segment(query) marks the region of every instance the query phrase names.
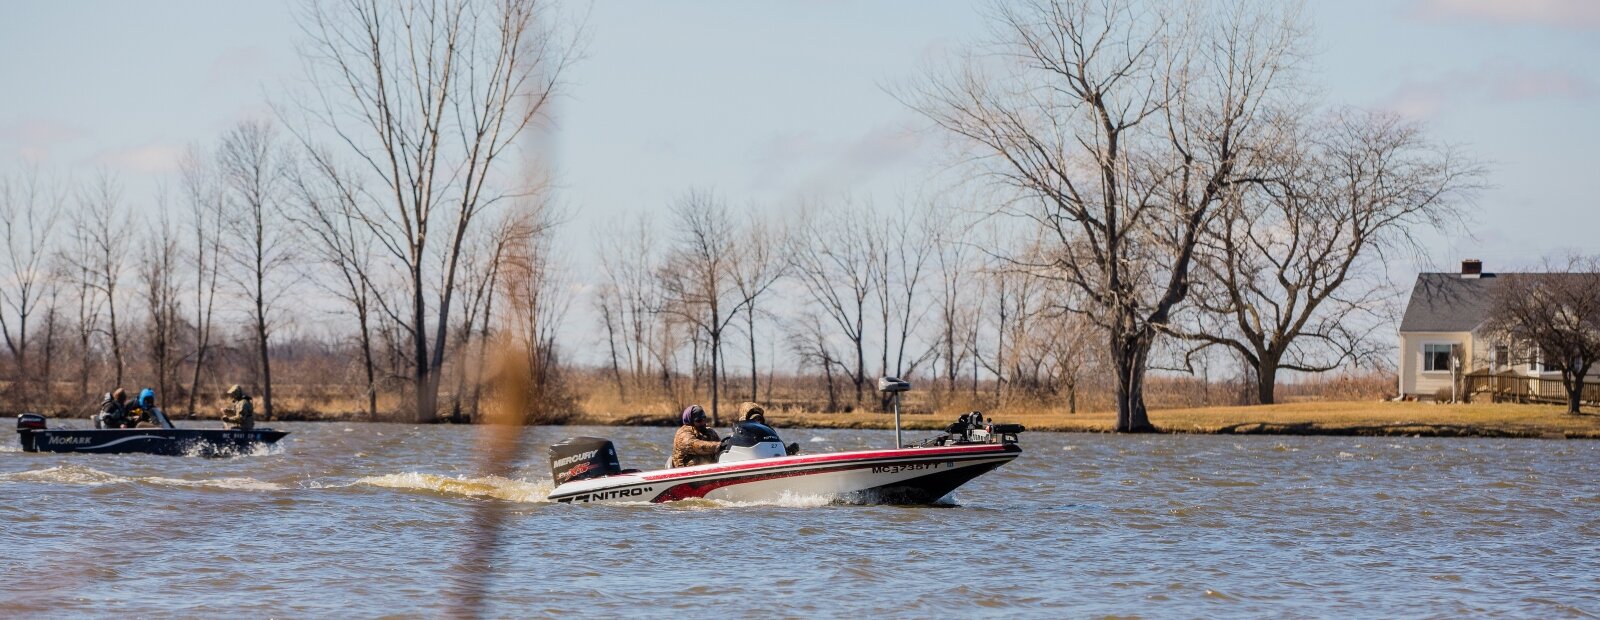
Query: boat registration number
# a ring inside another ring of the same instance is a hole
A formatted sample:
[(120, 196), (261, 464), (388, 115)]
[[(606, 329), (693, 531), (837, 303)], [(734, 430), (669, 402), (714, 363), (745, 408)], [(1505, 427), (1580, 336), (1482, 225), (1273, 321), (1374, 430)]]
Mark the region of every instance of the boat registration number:
[(934, 469), (938, 467), (940, 463), (934, 462), (932, 463), (915, 463), (879, 466), (872, 467), (872, 473), (885, 473), (890, 474), (908, 471)]

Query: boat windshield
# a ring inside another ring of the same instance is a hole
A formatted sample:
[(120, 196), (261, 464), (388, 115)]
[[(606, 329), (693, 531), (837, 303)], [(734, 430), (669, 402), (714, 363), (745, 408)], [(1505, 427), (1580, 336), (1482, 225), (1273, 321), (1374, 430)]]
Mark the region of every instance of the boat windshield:
[(768, 426), (755, 422), (742, 422), (733, 427), (729, 439), (731, 445), (741, 447), (750, 447), (762, 443), (775, 442), (782, 443), (775, 430)]

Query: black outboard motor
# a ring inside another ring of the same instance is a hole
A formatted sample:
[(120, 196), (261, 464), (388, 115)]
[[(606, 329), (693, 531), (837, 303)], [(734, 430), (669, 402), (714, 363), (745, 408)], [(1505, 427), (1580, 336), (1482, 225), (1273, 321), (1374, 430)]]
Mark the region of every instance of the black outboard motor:
[(553, 480), (557, 485), (572, 481), (594, 478), (618, 474), (622, 471), (616, 451), (612, 442), (606, 439), (590, 437), (571, 437), (552, 445), (548, 449)]
[(22, 449), (27, 452), (37, 452), (35, 431), (43, 430), (47, 428), (46, 418), (40, 414), (32, 413), (25, 413), (17, 415), (17, 429)]

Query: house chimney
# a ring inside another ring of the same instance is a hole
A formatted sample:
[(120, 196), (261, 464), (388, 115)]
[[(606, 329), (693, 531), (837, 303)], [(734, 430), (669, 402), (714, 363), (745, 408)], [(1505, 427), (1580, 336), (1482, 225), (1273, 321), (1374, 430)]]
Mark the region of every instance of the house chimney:
[(1477, 259), (1467, 259), (1462, 261), (1461, 266), (1461, 277), (1468, 279), (1475, 279), (1480, 277), (1482, 273), (1482, 262)]

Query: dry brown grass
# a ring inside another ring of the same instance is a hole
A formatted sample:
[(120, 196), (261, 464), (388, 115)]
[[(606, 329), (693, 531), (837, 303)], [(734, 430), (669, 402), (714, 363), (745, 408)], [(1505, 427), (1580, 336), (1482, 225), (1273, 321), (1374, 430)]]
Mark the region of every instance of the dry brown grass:
[[(1337, 402), (1304, 402), (1258, 406), (1157, 409), (1149, 413), (1154, 424), (1164, 432), (1200, 433), (1324, 435), (1388, 435), (1600, 438), (1600, 415), (1568, 415), (1558, 406), (1510, 404), (1443, 404), (1408, 402), (1341, 401)], [(993, 420), (1022, 423), (1034, 431), (1111, 432), (1115, 425), (1115, 412), (1107, 411), (1068, 414), (1064, 410), (1005, 408), (986, 413)], [(780, 428), (893, 428), (893, 416), (879, 413), (824, 413), (781, 408), (768, 411), (768, 419)], [(573, 423), (605, 425), (676, 424), (675, 416), (667, 413), (583, 414)], [(956, 412), (902, 414), (902, 427), (915, 430), (940, 430), (954, 420)]]

